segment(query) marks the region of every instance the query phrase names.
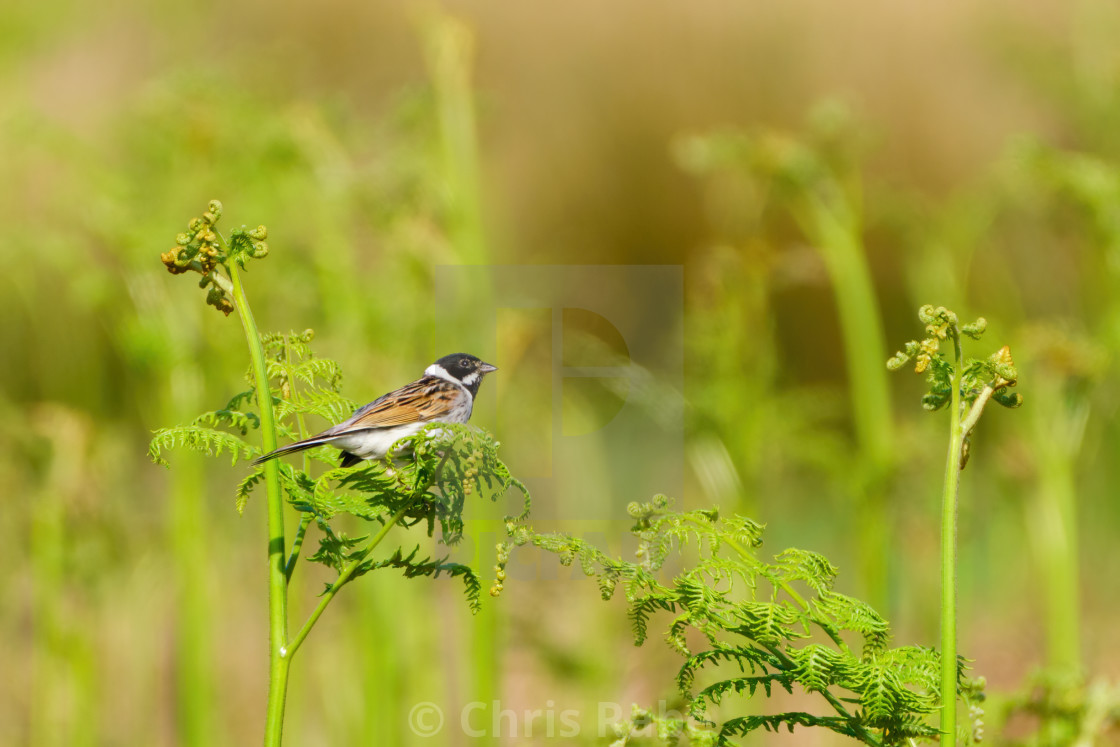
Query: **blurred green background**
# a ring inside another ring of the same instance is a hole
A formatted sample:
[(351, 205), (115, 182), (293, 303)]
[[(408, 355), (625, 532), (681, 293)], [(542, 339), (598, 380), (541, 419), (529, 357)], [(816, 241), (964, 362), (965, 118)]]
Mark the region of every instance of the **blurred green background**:
[[(1115, 676), (1119, 507), (1110, 496), (1118, 475), (1114, 356), (1120, 325), (1120, 9), (1102, 0), (919, 4), (874, 2), (525, 4), (297, 3), (85, 3), (59, 1), (0, 5), (0, 488), (3, 498), (0, 628), (0, 744), (246, 744), (260, 739), (266, 691), (265, 518), (258, 500), (239, 518), (231, 495), (245, 468), (175, 453), (170, 472), (147, 462), (149, 432), (222, 405), (242, 386), (247, 360), (238, 323), (203, 306), (200, 290), (164, 271), (158, 256), (211, 197), (225, 202), (224, 226), (267, 224), (272, 253), (246, 279), (262, 330), (316, 329), (317, 352), (343, 364), (346, 395), (363, 402), (418, 375), (445, 339), (432, 277), (439, 265), (597, 264), (682, 266), (685, 302), (675, 324), (647, 334), (684, 340), (684, 392), (685, 440), (682, 507), (718, 505), (768, 523), (767, 551), (793, 545), (823, 552), (841, 567), (840, 590), (869, 599), (891, 619), (898, 643), (936, 643), (938, 502), (945, 447), (945, 417), (920, 411), (921, 377), (885, 374), (885, 357), (921, 332), (914, 310), (928, 302), (990, 320), (977, 356), (1009, 343), (1019, 365), (1023, 410), (987, 412), (976, 435), (961, 497), (961, 649), (995, 694), (1016, 691), (1042, 666)], [(468, 743), (458, 718), (465, 703), (498, 701), (517, 716), (481, 743), (598, 743), (597, 703), (673, 702), (677, 660), (656, 641), (634, 650), (621, 604), (602, 604), (593, 585), (523, 552), (501, 597), (472, 619), (454, 585), (368, 577), (340, 595), (293, 665), (287, 734), (290, 745)], [(531, 477), (543, 469), (539, 422), (556, 416), (531, 383), (547, 375), (547, 333), (528, 312), (502, 319), (490, 351), (499, 367), (475, 421), (496, 431), (513, 472)], [(620, 553), (625, 501), (615, 490), (640, 463), (594, 464), (602, 494), (577, 496), (618, 522), (538, 524), (598, 536)], [(574, 320), (564, 344), (596, 366), (615, 360), (611, 330)], [(619, 406), (609, 390), (572, 392), (563, 416), (603, 423)], [(579, 713), (580, 737), (524, 732), (531, 710)], [(428, 740), (409, 731), (409, 709), (426, 700), (445, 710), (448, 726)], [(294, 586), (294, 626), (308, 610), (325, 576), (308, 565)], [(495, 524), (455, 554), (484, 563)], [(823, 737), (802, 731), (780, 742), (818, 744)], [(494, 710), (488, 704), (471, 723), (485, 729)], [(543, 500), (536, 515), (563, 515)]]

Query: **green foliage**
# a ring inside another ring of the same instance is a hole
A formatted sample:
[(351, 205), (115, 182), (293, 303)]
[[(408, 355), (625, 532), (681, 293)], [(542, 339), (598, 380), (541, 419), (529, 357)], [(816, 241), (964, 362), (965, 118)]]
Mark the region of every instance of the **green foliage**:
[(190, 425), (157, 430), (149, 444), (148, 457), (155, 463), (170, 466), (163, 456), (163, 451), (172, 448), (186, 448), (211, 456), (216, 456), (228, 451), (232, 456), (232, 464), (236, 464), (239, 458), (247, 458), (259, 453), (259, 449), (252, 446), (239, 437), (230, 433), (199, 425)]
[[(638, 709), (619, 729), (619, 745), (628, 744), (634, 734), (652, 724), (668, 744), (686, 736), (695, 744), (723, 745), (757, 730), (817, 726), (875, 745), (895, 745), (939, 735), (929, 718), (938, 710), (940, 658), (935, 650), (916, 646), (890, 647), (889, 625), (871, 606), (833, 590), (837, 571), (821, 554), (789, 548), (767, 563), (755, 553), (762, 540), (763, 525), (742, 517), (721, 518), (715, 510), (672, 512), (667, 499), (660, 495), (651, 503), (630, 505), (627, 510), (636, 521), (632, 531), (639, 541), (635, 563), (613, 558), (579, 539), (567, 535), (535, 533), (529, 526), (512, 524), (503, 562), (514, 546), (533, 545), (557, 555), (564, 566), (578, 562), (584, 573), (597, 579), (603, 599), (610, 599), (620, 585), (627, 601), (636, 645), (645, 642), (653, 615), (663, 612), (673, 616), (665, 635), (667, 643), (686, 658), (677, 676), (677, 686), (690, 700), (689, 718), (669, 718)], [(775, 686), (791, 693), (795, 687), (820, 695), (828, 714), (796, 712), (718, 718), (736, 696), (771, 695)], [(682, 551), (689, 551), (692, 565), (665, 583), (659, 576), (668, 557)], [(981, 683), (964, 678), (964, 662), (958, 663), (958, 691), (970, 704), (982, 701)]]
[[(478, 610), (480, 581), (473, 569), (441, 559), (418, 558), (419, 547), (406, 555), (400, 548), (386, 560), (367, 559), (367, 536), (349, 537), (331, 522), (342, 513), (380, 525), (399, 512), (402, 526), (424, 524), (430, 537), (438, 524), (443, 544), (454, 544), (462, 538), (464, 504), (473, 493), (496, 501), (512, 486), (520, 490), (527, 500), (522, 515), (509, 521), (516, 523), (528, 510), (528, 493), (497, 455), (499, 443), (480, 429), (460, 424), (433, 424), (395, 444), (386, 461), (364, 461), (355, 467), (337, 468), (338, 451), (326, 446), (307, 451), (302, 470), (284, 461), (279, 464), (280, 483), (290, 505), (314, 522), (322, 533), (319, 550), (308, 558), (342, 573), (353, 563), (346, 582), (380, 568), (398, 568), (407, 577), (446, 575), (463, 580), (471, 610)], [(304, 417), (314, 415), (337, 421), (347, 417), (355, 404), (340, 393), (342, 374), (337, 362), (313, 356), (310, 345), (313, 331), (261, 335), (280, 433), (291, 440), (305, 437)], [(168, 448), (183, 447), (210, 455), (232, 453), (233, 462), (260, 455), (260, 449), (246, 440), (249, 430), (259, 427), (260, 417), (250, 409), (257, 404), (253, 389), (234, 396), (224, 408), (200, 415), (193, 424), (157, 431), (148, 450), (153, 461), (167, 465), (162, 453)], [(259, 465), (241, 481), (236, 491), (236, 506), (241, 512), (254, 489), (264, 481), (265, 465)], [(327, 470), (312, 474), (311, 463), (328, 464)]]

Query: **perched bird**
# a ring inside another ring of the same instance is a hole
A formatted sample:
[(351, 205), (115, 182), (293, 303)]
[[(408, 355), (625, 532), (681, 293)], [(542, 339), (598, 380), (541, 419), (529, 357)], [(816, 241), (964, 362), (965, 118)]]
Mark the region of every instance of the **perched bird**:
[(277, 449), (260, 457), (253, 462), (254, 466), (275, 458), (327, 443), (342, 450), (341, 466), (348, 467), (361, 461), (383, 458), (395, 441), (418, 432), (424, 425), (431, 423), (466, 423), (471, 416), (474, 400), (484, 376), (498, 369), (472, 355), (459, 353), (442, 357), (426, 369), (422, 377), (356, 410), (350, 418), (316, 435)]

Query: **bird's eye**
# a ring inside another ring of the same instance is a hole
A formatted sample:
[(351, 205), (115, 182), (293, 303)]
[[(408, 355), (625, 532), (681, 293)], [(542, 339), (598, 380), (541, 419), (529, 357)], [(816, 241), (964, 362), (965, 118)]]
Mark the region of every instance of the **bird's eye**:
[(462, 368), (467, 369), (471, 368), (471, 364), (469, 360), (463, 360), (460, 364)]

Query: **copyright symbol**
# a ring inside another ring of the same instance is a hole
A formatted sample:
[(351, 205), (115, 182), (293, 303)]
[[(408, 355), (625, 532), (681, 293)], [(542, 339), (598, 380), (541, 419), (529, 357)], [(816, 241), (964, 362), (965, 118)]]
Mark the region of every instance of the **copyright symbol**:
[(440, 733), (444, 723), (444, 714), (437, 704), (429, 702), (422, 702), (413, 706), (408, 717), (409, 727), (414, 734), (420, 737), (430, 737)]

